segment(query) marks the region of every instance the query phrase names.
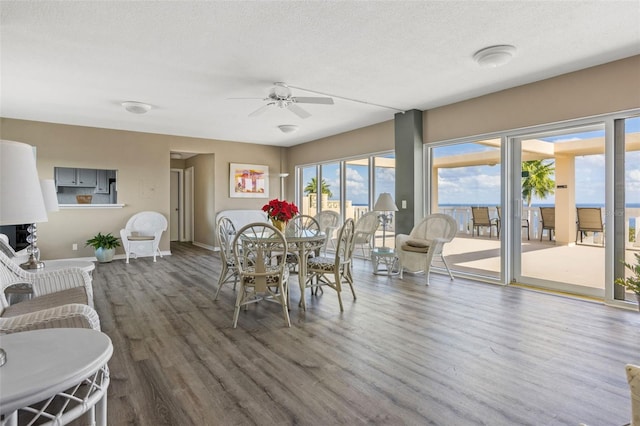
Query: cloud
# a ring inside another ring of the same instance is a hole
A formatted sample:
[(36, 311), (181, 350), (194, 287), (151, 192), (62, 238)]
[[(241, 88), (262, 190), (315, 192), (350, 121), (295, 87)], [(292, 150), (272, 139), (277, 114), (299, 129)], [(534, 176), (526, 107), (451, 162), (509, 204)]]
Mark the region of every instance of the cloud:
[(376, 168), (375, 172), (375, 176), (376, 180), (381, 181), (391, 182), (395, 182), (395, 169), (393, 168), (389, 168), (385, 167), (383, 168)]

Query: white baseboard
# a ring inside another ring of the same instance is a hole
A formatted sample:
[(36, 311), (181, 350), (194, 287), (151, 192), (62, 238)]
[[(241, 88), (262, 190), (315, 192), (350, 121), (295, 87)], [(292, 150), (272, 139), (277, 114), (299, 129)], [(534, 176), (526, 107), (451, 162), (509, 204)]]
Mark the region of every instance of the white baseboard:
[[(84, 261), (97, 262), (97, 257), (80, 257), (78, 258), (54, 259), (57, 260)], [(126, 254), (115, 254), (113, 260), (122, 260), (126, 259)], [(161, 251), (163, 256), (171, 256), (171, 251), (169, 250)], [(137, 258), (149, 257), (153, 257), (153, 255), (138, 255)], [(131, 255), (130, 259), (134, 259), (135, 257)], [(43, 261), (46, 262), (46, 260)]]
[(212, 251), (216, 251), (219, 249), (216, 247), (212, 246), (202, 243), (194, 241), (193, 240), (192, 244), (198, 247), (199, 247)]

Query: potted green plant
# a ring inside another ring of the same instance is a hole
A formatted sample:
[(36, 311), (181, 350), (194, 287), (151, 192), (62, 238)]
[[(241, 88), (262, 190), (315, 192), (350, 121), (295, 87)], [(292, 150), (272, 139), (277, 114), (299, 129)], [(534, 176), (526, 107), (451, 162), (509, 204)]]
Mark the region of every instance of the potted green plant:
[(622, 261), (626, 268), (632, 272), (631, 276), (624, 278), (618, 278), (615, 280), (615, 284), (618, 284), (635, 293), (638, 300), (640, 310), (640, 254), (634, 253), (636, 259), (636, 263), (637, 264), (633, 265), (625, 261)]
[(115, 253), (115, 248), (120, 246), (120, 241), (110, 233), (102, 234), (99, 232), (97, 235), (86, 241), (86, 246), (92, 246), (95, 250), (95, 256), (100, 263), (107, 263), (112, 261)]

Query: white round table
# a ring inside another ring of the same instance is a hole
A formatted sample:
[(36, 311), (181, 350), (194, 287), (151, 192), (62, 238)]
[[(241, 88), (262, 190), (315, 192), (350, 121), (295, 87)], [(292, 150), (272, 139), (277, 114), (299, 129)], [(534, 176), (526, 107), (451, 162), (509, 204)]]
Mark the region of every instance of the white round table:
[(48, 261), (43, 261), (45, 265), (43, 268), (35, 269), (31, 269), (27, 272), (37, 273), (41, 273), (76, 267), (80, 268), (91, 275), (92, 271), (95, 270), (95, 263), (90, 261), (70, 260), (46, 260)]
[[(36, 418), (49, 421), (53, 424), (66, 424), (84, 414), (86, 418), (86, 424), (107, 426), (107, 390), (110, 381), (107, 363), (111, 357), (113, 350), (110, 338), (105, 334), (94, 330), (84, 329), (66, 329), (62, 328), (30, 331), (0, 336), (0, 347), (6, 351), (6, 363), (0, 367), (0, 413), (6, 417), (2, 424), (9, 426), (17, 425), (19, 415), (21, 420), (25, 417), (30, 420)], [(29, 407), (40, 402), (48, 403), (43, 411), (41, 403), (37, 408)]]

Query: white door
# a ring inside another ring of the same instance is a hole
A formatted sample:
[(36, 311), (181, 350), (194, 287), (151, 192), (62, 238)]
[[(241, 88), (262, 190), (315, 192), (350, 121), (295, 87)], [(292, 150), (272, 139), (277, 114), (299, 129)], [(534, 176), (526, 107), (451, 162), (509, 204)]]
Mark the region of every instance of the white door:
[(180, 172), (172, 170), (171, 172), (170, 189), (170, 241), (180, 241), (180, 195), (181, 197), (180, 190), (181, 179)]

